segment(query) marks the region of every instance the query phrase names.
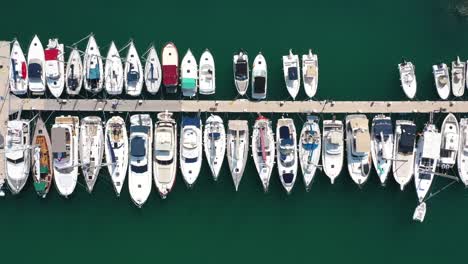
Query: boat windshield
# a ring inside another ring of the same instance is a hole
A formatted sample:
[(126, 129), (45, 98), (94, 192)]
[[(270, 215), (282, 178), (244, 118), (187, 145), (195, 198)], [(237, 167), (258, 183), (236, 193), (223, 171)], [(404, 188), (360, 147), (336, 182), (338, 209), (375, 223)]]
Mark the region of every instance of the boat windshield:
[(148, 166), (146, 165), (139, 166), (133, 165), (131, 165), (131, 170), (132, 172), (141, 174), (147, 172), (148, 170)]

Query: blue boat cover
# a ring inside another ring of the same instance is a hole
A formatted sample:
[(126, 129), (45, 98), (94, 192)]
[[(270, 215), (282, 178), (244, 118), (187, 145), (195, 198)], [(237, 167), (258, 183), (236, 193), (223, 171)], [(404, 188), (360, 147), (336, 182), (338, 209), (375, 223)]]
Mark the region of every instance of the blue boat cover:
[(305, 143), (307, 144), (303, 144), (303, 148), (307, 151), (314, 151), (316, 148), (317, 150), (318, 144), (314, 143)]
[(90, 68), (89, 73), (88, 79), (92, 80), (96, 80), (100, 79), (100, 75), (99, 64), (96, 64), (96, 67), (92, 68)]
[(11, 61), (13, 69), (12, 68), (13, 72), (13, 77), (16, 82), (18, 75), (18, 73), (16, 69), (16, 64), (14, 59), (11, 59)]
[(32, 63), (28, 65), (28, 67), (29, 77), (33, 79), (38, 78), (42, 78), (42, 66), (40, 64), (36, 63)]
[(148, 79), (152, 81), (156, 80), (156, 78), (154, 78), (154, 65), (152, 62), (150, 65), (150, 71), (149, 71), (150, 73), (150, 77)]
[(288, 145), (293, 146), (293, 140), (291, 138), (287, 138), (285, 139), (281, 139), (281, 146), (286, 146)]
[(294, 174), (292, 173), (285, 173), (282, 175), (284, 182), (288, 184), (293, 182), (294, 178)]
[(139, 72), (135, 71), (129, 71), (127, 74), (127, 81), (130, 82), (137, 82), (139, 78)]
[(254, 82), (254, 93), (259, 94), (264, 94), (266, 90), (266, 78), (262, 76), (256, 76)]
[(385, 141), (393, 131), (392, 124), (390, 120), (376, 120), (373, 127), (373, 130), (375, 137), (381, 140), (384, 140), (380, 138), (381, 136), (381, 132), (384, 136)]
[(402, 134), (401, 134), (399, 142), (399, 151), (403, 152), (404, 153), (409, 153), (413, 152), (413, 150), (416, 134), (416, 126), (414, 125), (401, 125)]
[(296, 80), (298, 79), (297, 68), (298, 67), (289, 67), (288, 70), (288, 79), (291, 80)]
[(148, 134), (149, 130), (149, 127), (145, 126), (131, 126), (130, 129), (130, 133), (143, 133)]
[(198, 129), (200, 126), (200, 119), (197, 117), (190, 117), (184, 116), (182, 119), (182, 127), (189, 126), (196, 126)]
[(187, 163), (193, 163), (197, 161), (197, 158), (186, 158), (185, 161)]
[(145, 144), (146, 143), (144, 139), (141, 137), (134, 137), (131, 141), (131, 155), (134, 157), (144, 157), (146, 153)]
[(216, 140), (220, 139), (220, 134), (219, 132), (215, 132), (213, 133), (209, 133), (209, 138), (214, 139), (212, 140)]
[(280, 139), (286, 139), (290, 137), (290, 131), (288, 126), (283, 126), (281, 127), (280, 128)]

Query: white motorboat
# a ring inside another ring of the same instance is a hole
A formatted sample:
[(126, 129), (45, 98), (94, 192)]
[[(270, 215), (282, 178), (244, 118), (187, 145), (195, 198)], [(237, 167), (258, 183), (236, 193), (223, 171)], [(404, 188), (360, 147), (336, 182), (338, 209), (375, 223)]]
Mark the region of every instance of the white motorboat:
[(290, 194), (294, 186), (297, 176), (298, 163), (297, 150), (297, 138), (295, 125), (293, 119), (283, 117), (277, 121), (276, 137), (277, 147), (277, 164), (279, 176), (281, 182), (288, 195)]
[(104, 80), (103, 71), (103, 63), (99, 48), (95, 40), (94, 36), (90, 36), (88, 42), (85, 52), (83, 60), (84, 76), (85, 76), (84, 81), (84, 88), (88, 91), (93, 93), (97, 93), (103, 90), (103, 78)]
[(137, 207), (141, 208), (148, 198), (150, 194), (152, 186), (152, 149), (153, 127), (152, 120), (149, 114), (137, 114), (131, 116), (130, 120), (129, 157), (130, 166), (129, 167), (128, 181), (130, 197)]
[(55, 123), (52, 127), (51, 133), (53, 158), (54, 178), (55, 185), (60, 195), (67, 197), (71, 195), (75, 189), (77, 182), (79, 161), (78, 157), (79, 141), (79, 118), (76, 116), (61, 116), (55, 118)]
[(252, 70), (252, 99), (259, 100), (264, 99), (266, 98), (267, 90), (267, 65), (266, 61), (264, 57), (260, 52), (255, 58), (253, 63)]
[(113, 116), (106, 122), (105, 133), (105, 156), (107, 168), (110, 176), (117, 196), (119, 197), (127, 174), (129, 157), (129, 147), (127, 131), (125, 122), (123, 118), (119, 116)]
[(200, 58), (199, 67), (199, 93), (205, 95), (215, 94), (216, 89), (215, 66), (214, 59), (210, 51), (207, 48), (202, 54)]
[(141, 62), (137, 51), (132, 41), (129, 46), (124, 68), (124, 82), (127, 94), (131, 96), (138, 96), (141, 94), (144, 80), (143, 79), (143, 70)]
[(302, 71), (303, 78), (304, 88), (306, 95), (310, 98), (314, 97), (317, 91), (318, 81), (318, 74), (319, 70), (318, 65), (318, 59), (317, 54), (313, 54), (310, 48), (308, 54), (303, 54), (302, 57), (302, 65), (303, 73)]
[(406, 95), (409, 99), (413, 99), (416, 95), (417, 85), (415, 72), (415, 68), (412, 62), (403, 61), (402, 63), (398, 64), (398, 66), (400, 77), (401, 85)]
[(168, 42), (164, 47), (162, 51), (162, 73), (163, 81), (162, 81), (167, 93), (177, 93), (177, 88), (179, 84), (179, 80), (178, 65), (179, 67), (178, 52), (176, 47), (173, 42)]
[(448, 170), (454, 167), (456, 162), (459, 145), (459, 134), (460, 136), (459, 125), (457, 119), (454, 115), (450, 113), (446, 117), (443, 122), (441, 129), (441, 139), (440, 152), (439, 167), (443, 170)]
[(415, 149), (416, 135), (416, 131), (417, 127), (413, 121), (403, 120), (397, 120), (395, 128), (394, 151), (394, 157), (392, 166), (393, 176), (395, 180), (400, 186), (401, 191), (403, 191), (404, 187), (409, 183), (413, 176), (414, 170), (416, 147)]
[(235, 85), (238, 92), (241, 96), (245, 95), (247, 91), (249, 83), (249, 63), (248, 56), (246, 52), (242, 50), (241, 49), (238, 53), (233, 56), (233, 61), (234, 81)]
[(175, 183), (177, 166), (177, 125), (175, 121), (172, 117), (172, 113), (166, 112), (158, 113), (158, 120), (155, 124), (154, 143), (154, 158), (153, 162), (154, 172), (154, 181), (160, 195), (163, 199), (166, 198), (169, 193), (172, 189)]
[(208, 117), (205, 123), (204, 134), (204, 147), (205, 155), (211, 171), (213, 177), (216, 182), (217, 179), (222, 166), (225, 155), (226, 149), (226, 134), (222, 118), (217, 115), (212, 115)]
[(124, 78), (122, 61), (118, 50), (114, 42), (112, 41), (109, 48), (106, 59), (104, 72), (105, 78), (105, 88), (106, 92), (110, 95), (117, 95), (122, 94), (123, 90), (123, 80)]
[(68, 62), (66, 68), (66, 81), (65, 83), (68, 95), (79, 95), (82, 86), (84, 75), (83, 66), (79, 51), (74, 48), (70, 54)]
[(227, 156), (229, 168), (231, 173), (236, 191), (238, 190), (244, 171), (248, 156), (249, 140), (248, 120), (229, 120), (228, 124), (227, 143)]
[(65, 73), (64, 62), (65, 60), (64, 45), (60, 43), (57, 38), (53, 39), (49, 39), (48, 45), (44, 52), (45, 54), (45, 73), (47, 85), (50, 91), (54, 97), (59, 98), (63, 92), (65, 83)]
[(11, 51), (10, 56), (10, 62), (9, 83), (10, 91), (16, 95), (23, 95), (27, 93), (28, 87), (28, 73), (27, 68), (28, 68), (26, 59), (24, 54), (18, 41), (14, 40)]
[(369, 131), (368, 126), (368, 120), (366, 116), (361, 114), (349, 115), (346, 118), (346, 138), (347, 148), (348, 170), (351, 177), (356, 184), (361, 188), (366, 183), (371, 169), (371, 148)]
[(182, 119), (180, 141), (180, 166), (184, 180), (188, 187), (191, 188), (194, 184), (199, 174), (201, 169), (202, 159), (202, 126), (201, 121), (199, 117), (195, 117), (183, 116)]
[(316, 170), (319, 166), (319, 162), (321, 154), (321, 137), (320, 133), (319, 120), (317, 116), (307, 116), (307, 120), (303, 125), (300, 136), (299, 149), (299, 158), (305, 186), (307, 192), (309, 191), (315, 175)]
[(416, 208), (413, 215), (413, 220), (417, 221), (422, 223), (424, 220), (426, 213), (427, 207), (425, 202), (421, 202)]
[(49, 191), (52, 185), (53, 175), (53, 168), (52, 164), (53, 160), (52, 155), (52, 146), (49, 134), (46, 127), (44, 122), (40, 116), (39, 116), (36, 122), (35, 127), (34, 135), (32, 143), (33, 147), (32, 164), (32, 174), (34, 182), (34, 188), (36, 192), (40, 197), (45, 198)]
[(438, 131), (434, 124), (430, 122), (424, 127), (423, 135), (419, 137), (415, 159), (414, 176), (416, 190), (419, 202), (423, 202), (430, 188), (432, 183), (435, 176), (436, 169), (440, 156), (440, 151), (441, 135)]
[(30, 139), (30, 129), (29, 120), (10, 120), (7, 124), (7, 132), (5, 144), (6, 178), (9, 188), (12, 194), (18, 194), (24, 187), (28, 179), (30, 171), (31, 154)]
[(33, 95), (40, 95), (44, 94), (46, 89), (45, 74), (45, 58), (44, 49), (37, 35), (35, 35), (29, 47), (28, 54), (28, 58), (29, 89)]
[(448, 99), (448, 98), (450, 94), (450, 80), (448, 68), (446, 64), (444, 63), (439, 63), (441, 64), (434, 65), (432, 66), (434, 78), (434, 80), (437, 92), (440, 98), (444, 100)]
[(344, 132), (343, 125), (342, 121), (333, 119), (334, 120), (323, 120), (323, 131), (322, 154), (322, 165), (324, 173), (330, 178), (332, 185), (335, 181), (335, 180), (339, 175), (342, 169), (343, 164), (344, 150)]
[(252, 153), (254, 162), (264, 190), (264, 192), (267, 192), (269, 188), (270, 178), (273, 170), (275, 159), (275, 141), (271, 123), (269, 119), (263, 116), (259, 116), (256, 120), (254, 126), (252, 136)]
[(189, 97), (193, 97), (196, 95), (198, 88), (198, 68), (196, 60), (192, 53), (190, 49), (188, 49), (185, 55), (182, 60), (181, 65), (181, 71), (180, 75), (181, 79), (181, 88), (183, 96)]
[(79, 152), (80, 158), (80, 163), (88, 192), (91, 193), (97, 180), (101, 166), (104, 152), (103, 143), (104, 145), (103, 131), (101, 118), (97, 116), (89, 116), (81, 119), (80, 132)]
[(371, 152), (373, 164), (378, 176), (382, 186), (385, 186), (386, 181), (391, 168), (393, 158), (394, 142), (393, 125), (390, 117), (383, 115), (378, 115), (373, 118), (372, 122), (371, 139)]
[(283, 71), (285, 83), (288, 91), (293, 100), (295, 99), (299, 92), (300, 86), (300, 66), (299, 57), (297, 54), (293, 54), (291, 48), (289, 54), (282, 57), (283, 63)]
[(453, 95), (456, 97), (459, 97), (463, 96), (465, 88), (465, 81), (466, 63), (461, 61), (459, 57), (457, 55), (457, 60), (452, 62), (451, 74), (452, 88)]
[(152, 94), (156, 94), (158, 92), (161, 85), (162, 79), (162, 73), (161, 64), (155, 48), (152, 45), (148, 52), (147, 58), (145, 64), (145, 85), (148, 92)]
[(468, 118), (462, 118), (460, 121), (459, 145), (459, 149), (457, 157), (457, 163), (458, 173), (461, 180), (465, 187), (468, 186)]

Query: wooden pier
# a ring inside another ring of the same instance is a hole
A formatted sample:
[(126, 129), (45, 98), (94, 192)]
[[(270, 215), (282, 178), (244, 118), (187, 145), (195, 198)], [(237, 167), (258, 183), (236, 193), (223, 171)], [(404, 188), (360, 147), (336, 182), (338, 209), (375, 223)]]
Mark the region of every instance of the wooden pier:
[(4, 144), (7, 128), (7, 122), (9, 115), (8, 111), (9, 93), (8, 87), (9, 87), (8, 81), (9, 77), (9, 67), (10, 63), (9, 59), (10, 53), (10, 42), (0, 41), (0, 187), (4, 185), (5, 181), (5, 165)]

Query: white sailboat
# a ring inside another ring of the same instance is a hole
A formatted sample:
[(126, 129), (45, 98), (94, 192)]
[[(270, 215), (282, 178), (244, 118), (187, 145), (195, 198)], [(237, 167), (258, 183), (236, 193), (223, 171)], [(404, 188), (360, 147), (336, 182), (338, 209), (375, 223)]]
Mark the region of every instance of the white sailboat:
[(72, 194), (75, 189), (77, 182), (79, 161), (78, 157), (79, 141), (79, 118), (76, 116), (61, 116), (55, 118), (55, 123), (52, 127), (52, 134), (51, 132), (53, 158), (54, 178), (56, 187), (60, 195), (67, 197)]
[(10, 91), (16, 95), (23, 95), (27, 93), (28, 87), (28, 73), (27, 69), (28, 67), (26, 59), (24, 54), (18, 41), (14, 40), (11, 51), (10, 56), (10, 62), (9, 83)]
[(238, 191), (239, 185), (243, 175), (248, 156), (249, 139), (248, 120), (229, 120), (228, 124), (227, 143), (227, 156), (229, 168), (231, 173), (236, 191)]
[(215, 94), (216, 89), (216, 83), (215, 66), (214, 59), (210, 51), (207, 48), (202, 54), (200, 58), (199, 67), (199, 93), (205, 95)]
[(463, 96), (465, 88), (465, 81), (466, 63), (461, 61), (459, 57), (457, 55), (457, 59), (456, 61), (452, 61), (451, 77), (452, 85), (452, 90), (453, 94), (455, 97), (459, 97)]
[(324, 120), (323, 123), (322, 163), (324, 173), (330, 178), (332, 184), (339, 175), (342, 169), (343, 164), (344, 150), (344, 132), (343, 125), (342, 121), (338, 120)]
[(297, 176), (298, 163), (297, 150), (297, 140), (296, 129), (293, 120), (289, 118), (282, 118), (277, 121), (276, 137), (277, 147), (277, 164), (279, 176), (281, 182), (288, 195), (290, 194), (294, 186)]
[(195, 58), (190, 49), (188, 49), (185, 55), (182, 60), (181, 65), (181, 71), (180, 75), (181, 79), (181, 88), (183, 96), (190, 97), (194, 97), (198, 90), (198, 66)]
[(416, 131), (417, 127), (413, 121), (403, 120), (397, 120), (396, 123), (395, 130), (394, 153), (394, 157), (392, 166), (393, 176), (395, 180), (400, 186), (401, 191), (403, 191), (404, 187), (409, 183), (413, 176), (414, 171), (415, 159), (416, 147), (415, 149), (416, 135)]
[(131, 199), (137, 207), (141, 208), (148, 198), (150, 194), (152, 186), (152, 148), (151, 144), (153, 136), (153, 127), (152, 120), (149, 114), (137, 114), (130, 117), (130, 135), (129, 142), (130, 146), (129, 151), (129, 160), (130, 162), (128, 178), (129, 191)]
[(253, 63), (252, 70), (252, 99), (259, 100), (265, 99), (267, 94), (267, 78), (268, 76), (267, 65), (266, 61), (264, 57), (260, 52), (255, 58)]
[(127, 131), (125, 122), (123, 118), (119, 116), (113, 116), (106, 122), (105, 131), (105, 157), (108, 171), (110, 176), (117, 196), (119, 197), (127, 174), (129, 157), (129, 147)]
[(155, 48), (152, 45), (150, 49), (149, 49), (145, 65), (145, 85), (148, 92), (152, 94), (156, 94), (158, 92), (161, 85), (162, 79), (162, 73), (161, 64)]
[(252, 153), (254, 162), (261, 182), (265, 193), (269, 188), (270, 178), (273, 170), (275, 159), (275, 142), (271, 122), (269, 119), (263, 116), (259, 116), (256, 120), (254, 126), (252, 136)]
[(188, 187), (191, 188), (194, 184), (199, 175), (201, 169), (202, 159), (202, 126), (201, 121), (199, 117), (195, 117), (183, 116), (182, 119), (180, 141), (180, 166), (184, 180)]
[(161, 197), (165, 199), (173, 187), (176, 179), (177, 161), (177, 124), (172, 117), (172, 113), (166, 112), (158, 113), (158, 120), (155, 124), (154, 143), (154, 158), (153, 162), (154, 172), (154, 181)]
[(85, 76), (84, 81), (84, 86), (85, 90), (93, 93), (97, 93), (103, 90), (103, 78), (104, 80), (103, 71), (103, 63), (99, 48), (95, 40), (94, 36), (90, 36), (88, 42), (85, 52), (83, 60), (84, 76)]
[(211, 171), (213, 177), (216, 182), (217, 179), (222, 166), (225, 155), (226, 149), (226, 134), (222, 118), (217, 115), (212, 115), (206, 119), (203, 137), (204, 135), (204, 147), (205, 155)]
[(30, 139), (30, 129), (29, 120), (10, 120), (7, 124), (7, 132), (5, 144), (6, 174), (6, 179), (12, 194), (18, 194), (24, 187), (28, 179), (30, 171), (31, 156)]
[(246, 52), (242, 50), (241, 49), (238, 53), (233, 56), (233, 62), (234, 80), (236, 88), (238, 92), (241, 96), (245, 95), (247, 91), (249, 83), (249, 61), (248, 56)]
[(290, 48), (289, 54), (282, 57), (283, 63), (283, 71), (285, 83), (288, 91), (293, 100), (295, 99), (299, 91), (300, 87), (300, 69), (299, 56), (292, 53), (292, 51)]
[(28, 54), (28, 63), (29, 85), (29, 89), (33, 95), (40, 95), (44, 94), (46, 89), (45, 74), (45, 58), (44, 49), (37, 35), (35, 35), (29, 47)]
[(138, 96), (142, 93), (143, 79), (143, 70), (141, 62), (137, 51), (134, 45), (133, 40), (129, 46), (124, 68), (124, 81), (126, 93), (131, 96)]
[(393, 158), (394, 142), (393, 127), (391, 119), (389, 116), (382, 115), (378, 115), (373, 118), (372, 122), (371, 141), (371, 151), (373, 163), (378, 176), (382, 186), (385, 186), (386, 181), (391, 168)]
[(84, 75), (83, 66), (79, 51), (74, 48), (70, 54), (68, 62), (66, 68), (66, 79), (65, 83), (67, 92), (70, 95), (79, 95), (82, 86)]
[(300, 136), (299, 147), (299, 158), (305, 186), (307, 192), (309, 191), (315, 175), (316, 170), (320, 166), (319, 162), (321, 154), (321, 137), (320, 133), (319, 120), (317, 116), (307, 116), (307, 120), (303, 125)]
[(462, 182), (465, 186), (465, 187), (468, 186), (468, 118), (462, 118), (460, 121), (459, 145), (459, 149), (457, 157), (457, 167), (459, 176)]
[(106, 92), (110, 95), (118, 95), (122, 93), (123, 89), (123, 78), (124, 80), (123, 71), (123, 67), (121, 58), (118, 50), (114, 42), (112, 41), (109, 48), (106, 59), (104, 72), (105, 78), (105, 88)]
[(408, 62), (404, 60), (402, 63), (398, 64), (398, 66), (400, 77), (401, 85), (406, 95), (409, 99), (413, 99), (416, 94), (417, 86), (416, 78), (415, 73), (415, 68), (412, 62)]
[(104, 145), (103, 131), (101, 118), (97, 116), (89, 116), (81, 119), (80, 131), (79, 150), (80, 162), (83, 174), (86, 184), (88, 192), (91, 193), (97, 180), (101, 166), (104, 152), (103, 143)]
[(457, 154), (459, 146), (459, 133), (460, 135), (458, 121), (454, 115), (450, 113), (446, 117), (443, 122), (441, 129), (441, 139), (440, 152), (439, 167), (444, 170), (448, 170), (454, 167), (457, 158)]
[(64, 53), (64, 45), (60, 43), (57, 38), (53, 39), (49, 39), (48, 45), (44, 52), (45, 54), (45, 73), (47, 85), (50, 91), (54, 97), (59, 98), (63, 92), (65, 83), (65, 73), (64, 62), (65, 58)]
[(359, 114), (357, 115), (348, 115), (346, 118), (346, 138), (347, 148), (348, 170), (351, 177), (356, 184), (360, 187), (366, 183), (370, 172), (371, 162), (371, 153), (370, 138), (368, 126), (368, 118), (364, 115)]
[(317, 91), (318, 81), (318, 74), (319, 70), (318, 65), (318, 59), (317, 54), (313, 54), (310, 48), (308, 54), (303, 54), (302, 57), (302, 65), (303, 73), (302, 71), (303, 78), (304, 88), (306, 95), (310, 98), (314, 97)]
[(434, 80), (437, 92), (440, 98), (444, 100), (448, 99), (448, 98), (450, 94), (450, 80), (448, 68), (446, 64), (445, 63), (441, 63), (432, 66), (433, 70)]

